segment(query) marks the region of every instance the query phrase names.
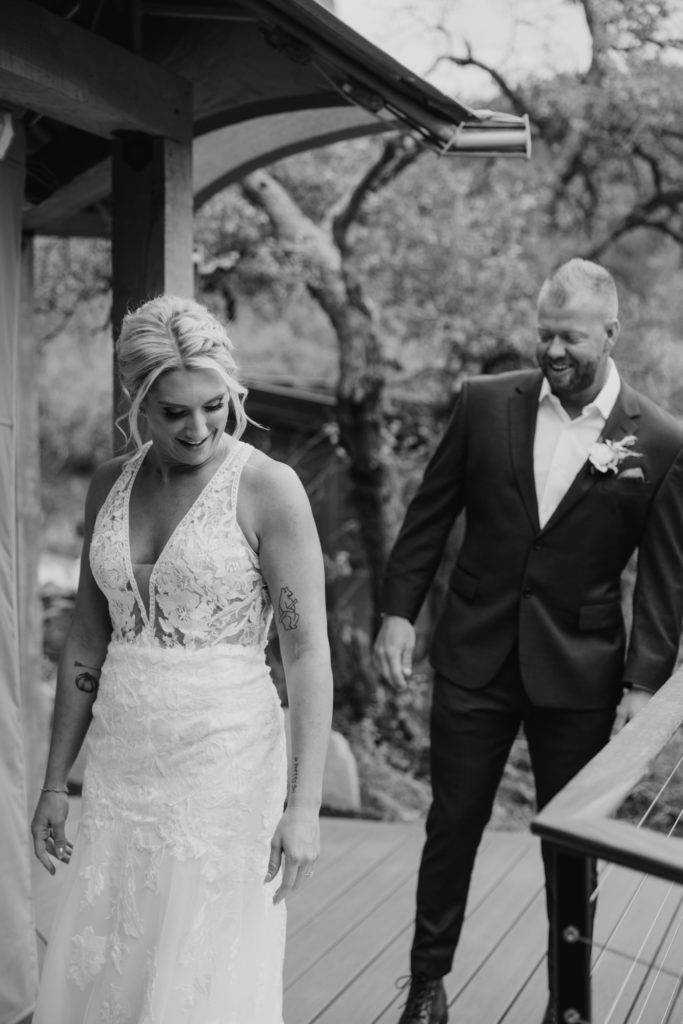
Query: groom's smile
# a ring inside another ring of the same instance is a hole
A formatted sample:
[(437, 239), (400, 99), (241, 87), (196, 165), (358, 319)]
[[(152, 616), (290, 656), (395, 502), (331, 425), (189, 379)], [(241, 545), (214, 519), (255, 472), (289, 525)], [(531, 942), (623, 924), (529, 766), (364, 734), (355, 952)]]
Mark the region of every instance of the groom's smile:
[(572, 417), (579, 415), (583, 407), (591, 402), (599, 393), (605, 382), (609, 355), (618, 334), (618, 322), (609, 315), (610, 311), (599, 297), (579, 288), (570, 292), (542, 294), (539, 302), (537, 318), (538, 341), (536, 354), (538, 363), (552, 390)]

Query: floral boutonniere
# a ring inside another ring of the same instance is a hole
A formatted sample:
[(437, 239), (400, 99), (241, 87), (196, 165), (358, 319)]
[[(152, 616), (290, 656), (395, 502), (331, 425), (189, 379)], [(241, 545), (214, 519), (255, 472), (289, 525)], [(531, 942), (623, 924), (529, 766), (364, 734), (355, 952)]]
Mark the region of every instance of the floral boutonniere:
[(588, 454), (588, 460), (594, 472), (619, 474), (620, 463), (627, 458), (641, 458), (643, 454), (633, 450), (636, 440), (635, 435), (629, 435), (618, 441), (603, 439), (599, 440), (592, 445)]

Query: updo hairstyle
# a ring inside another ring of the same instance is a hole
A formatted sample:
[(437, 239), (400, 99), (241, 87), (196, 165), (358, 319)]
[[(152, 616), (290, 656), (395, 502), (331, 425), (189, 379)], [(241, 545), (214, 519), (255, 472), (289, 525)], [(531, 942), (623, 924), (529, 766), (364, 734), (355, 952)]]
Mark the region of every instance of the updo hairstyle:
[(143, 444), (138, 424), (141, 405), (154, 384), (164, 373), (174, 370), (210, 369), (218, 373), (224, 382), (235, 421), (234, 438), (240, 438), (250, 420), (243, 408), (247, 390), (237, 379), (237, 369), (233, 354), (233, 345), (221, 323), (205, 306), (193, 300), (164, 294), (147, 301), (124, 316), (116, 348), (119, 374), (123, 390), (130, 403), (130, 410), (121, 419), (127, 418), (129, 435), (139, 449)]

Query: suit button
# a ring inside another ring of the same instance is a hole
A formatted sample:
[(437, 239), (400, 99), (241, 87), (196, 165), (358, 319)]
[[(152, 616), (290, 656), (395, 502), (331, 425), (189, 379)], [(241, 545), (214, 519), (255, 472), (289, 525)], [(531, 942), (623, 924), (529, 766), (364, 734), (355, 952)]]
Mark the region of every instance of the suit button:
[(542, 543), (538, 540), (537, 540), (533, 542), (532, 546), (533, 550), (540, 550), (542, 547)]
[(522, 590), (522, 597), (527, 598), (531, 596), (532, 596), (533, 592), (532, 588), (529, 586), (525, 586)]

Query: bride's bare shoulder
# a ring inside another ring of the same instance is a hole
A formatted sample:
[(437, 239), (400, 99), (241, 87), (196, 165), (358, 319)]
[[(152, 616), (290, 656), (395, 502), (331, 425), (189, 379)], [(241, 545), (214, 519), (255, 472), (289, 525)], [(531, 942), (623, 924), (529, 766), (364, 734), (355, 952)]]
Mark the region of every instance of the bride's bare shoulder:
[(264, 529), (281, 524), (284, 520), (293, 516), (310, 515), (310, 505), (303, 485), (296, 471), (286, 464), (254, 449), (244, 467), (239, 493), (237, 513), (241, 526), (253, 529), (260, 536)]
[(86, 500), (86, 514), (96, 515), (114, 485), (119, 478), (121, 473), (132, 457), (130, 452), (111, 459), (100, 465), (94, 473), (91, 479)]
[(273, 458), (258, 450), (253, 449), (244, 467), (242, 479), (244, 489), (254, 498), (260, 501), (276, 501), (288, 495), (293, 497), (304, 490), (300, 478), (294, 469), (285, 463)]

